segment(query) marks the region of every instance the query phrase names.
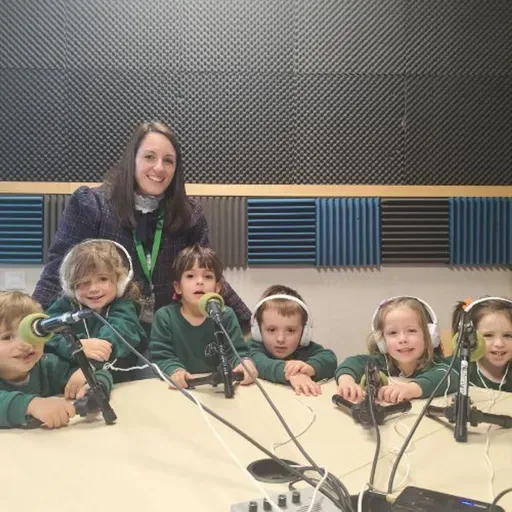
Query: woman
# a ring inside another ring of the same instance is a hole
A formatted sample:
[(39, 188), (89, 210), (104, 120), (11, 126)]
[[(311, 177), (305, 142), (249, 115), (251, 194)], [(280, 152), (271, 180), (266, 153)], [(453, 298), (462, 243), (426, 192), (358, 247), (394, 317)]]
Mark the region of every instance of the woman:
[[(36, 286), (33, 297), (47, 308), (61, 292), (59, 280), (59, 268), (62, 258), (71, 247), (85, 239), (98, 238), (114, 240), (124, 246), (130, 254), (134, 263), (135, 279), (141, 284), (144, 300), (140, 317), (143, 322), (150, 324), (154, 311), (172, 301), (172, 270), (175, 257), (183, 248), (196, 244), (209, 247), (208, 227), (201, 207), (186, 196), (181, 151), (177, 140), (168, 127), (161, 123), (144, 123), (135, 130), (118, 165), (109, 172), (103, 184), (97, 188), (80, 187), (72, 195), (63, 216), (50, 251), (49, 259)], [(234, 309), (244, 333), (249, 331), (251, 312), (226, 282), (222, 288), (225, 302)]]

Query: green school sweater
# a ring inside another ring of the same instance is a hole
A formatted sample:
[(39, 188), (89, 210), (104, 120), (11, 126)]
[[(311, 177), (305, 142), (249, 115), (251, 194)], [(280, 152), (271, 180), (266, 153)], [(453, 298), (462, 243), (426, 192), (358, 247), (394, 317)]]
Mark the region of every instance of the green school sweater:
[[(342, 375), (351, 375), (358, 384), (365, 373), (366, 364), (370, 359), (374, 362), (379, 370), (388, 376), (389, 374), (384, 354), (370, 354), (347, 357), (336, 369), (335, 374), (336, 381)], [(436, 358), (433, 364), (416, 371), (408, 378), (419, 385), (422, 391), (422, 398), (429, 397), (439, 382), (445, 374), (449, 363), (449, 359)], [(446, 392), (447, 382), (436, 392), (436, 396), (441, 396)], [(454, 380), (452, 376), (449, 388), (449, 393), (453, 385)]]
[[(478, 367), (476, 362), (471, 362), (469, 366), (469, 380), (470, 384), (477, 387), (498, 390), (500, 389), (500, 383), (489, 380), (482, 372), (478, 372)], [(455, 366), (451, 373), (451, 379), (449, 391), (450, 393), (458, 391), (458, 386), (460, 366), (460, 361), (456, 361)], [(501, 387), (501, 391), (508, 392), (512, 392), (512, 363), (509, 363), (509, 370), (506, 375), (506, 377)], [(451, 362), (451, 357), (446, 360)]]
[[(147, 342), (146, 333), (140, 323), (132, 301), (125, 298), (117, 298), (100, 314), (135, 348), (142, 348)], [(116, 366), (126, 368), (132, 365), (135, 358), (125, 344), (121, 342), (112, 330), (95, 317), (91, 317), (73, 325), (72, 330), (80, 339), (97, 338), (108, 341), (113, 346), (110, 361), (117, 359)], [(53, 353), (64, 359), (69, 361), (73, 359), (72, 352), (63, 335), (57, 334), (50, 339), (45, 345), (45, 352)], [(79, 304), (66, 297), (61, 297), (50, 306), (46, 313), (50, 315), (59, 315), (71, 311), (79, 311)]]
[[(181, 312), (181, 303), (173, 303), (158, 310), (154, 317), (151, 331), (149, 348), (152, 359), (165, 374), (169, 375), (181, 368), (192, 374), (201, 373), (208, 373), (216, 370), (218, 365), (218, 358), (215, 352), (215, 338), (214, 333), (216, 329), (214, 321), (208, 317), (200, 326), (193, 326), (184, 318)], [(242, 358), (249, 358), (249, 350), (234, 312), (230, 307), (226, 307), (222, 314), (222, 321), (234, 345)], [(240, 362), (226, 342), (228, 360), (233, 367), (237, 366)]]
[(317, 381), (333, 377), (337, 362), (337, 358), (333, 351), (324, 348), (319, 344), (312, 342), (306, 347), (299, 346), (296, 351), (284, 359), (279, 359), (267, 351), (263, 342), (251, 340), (250, 345), (250, 355), (257, 368), (260, 377), (266, 380), (273, 382), (287, 384), (288, 382), (285, 378), (285, 363), (289, 360), (299, 360), (305, 362), (313, 367), (316, 373), (312, 380)]
[[(26, 421), (26, 410), (31, 400), (36, 397), (47, 397), (62, 394), (69, 378), (79, 367), (52, 354), (45, 354), (29, 373), (27, 382), (20, 384), (16, 384), (0, 379), (0, 427), (10, 427), (23, 425)], [(98, 381), (104, 385), (109, 395), (113, 385), (112, 375), (106, 370), (100, 370), (95, 373)]]

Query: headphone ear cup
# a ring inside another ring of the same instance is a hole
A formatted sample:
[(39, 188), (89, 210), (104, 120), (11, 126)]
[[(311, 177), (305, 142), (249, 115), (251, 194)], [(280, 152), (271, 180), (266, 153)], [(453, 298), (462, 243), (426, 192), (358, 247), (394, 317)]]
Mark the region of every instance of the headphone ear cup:
[(436, 348), (440, 345), (440, 340), (441, 342), (439, 330), (437, 324), (432, 323), (428, 323), (428, 328), (431, 340), (432, 345), (435, 349)]
[(313, 327), (312, 323), (308, 320), (304, 326), (300, 342), (300, 346), (304, 347), (309, 345), (312, 340), (313, 334)]
[(125, 277), (125, 278), (120, 279), (117, 284), (117, 297), (121, 297), (123, 296), (130, 281), (129, 277)]
[(382, 354), (386, 354), (387, 352), (387, 346), (385, 341), (382, 335), (381, 331), (374, 331), (373, 335), (374, 337), (375, 342), (379, 350)]
[(59, 270), (59, 278), (61, 287), (64, 294), (65, 295), (70, 298), (73, 299), (75, 298), (75, 295), (73, 291), (68, 285), (65, 280), (64, 276), (65, 272), (64, 273), (67, 257), (67, 255), (61, 263)]
[(256, 319), (252, 319), (251, 324), (251, 336), (254, 341), (261, 342), (262, 338), (260, 328)]

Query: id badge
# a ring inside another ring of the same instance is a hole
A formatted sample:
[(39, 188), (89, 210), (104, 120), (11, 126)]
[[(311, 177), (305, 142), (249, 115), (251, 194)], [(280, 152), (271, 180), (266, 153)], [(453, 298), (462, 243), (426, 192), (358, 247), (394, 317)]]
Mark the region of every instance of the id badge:
[(141, 308), (139, 317), (140, 321), (149, 324), (151, 324), (154, 313), (155, 301), (155, 296), (153, 291), (151, 291), (151, 294), (142, 298), (141, 304)]

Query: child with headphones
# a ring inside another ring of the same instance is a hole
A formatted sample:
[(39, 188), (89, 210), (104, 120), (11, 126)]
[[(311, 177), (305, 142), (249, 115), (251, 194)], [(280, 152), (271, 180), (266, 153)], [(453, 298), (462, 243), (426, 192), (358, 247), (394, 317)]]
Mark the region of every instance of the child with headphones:
[[(57, 315), (86, 307), (99, 313), (136, 349), (147, 343), (146, 334), (139, 321), (134, 302), (138, 297), (138, 286), (132, 282), (133, 272), (132, 260), (124, 247), (112, 240), (91, 239), (74, 246), (65, 256), (60, 267), (60, 279), (63, 292), (63, 296), (56, 300), (45, 312), (49, 315)], [(71, 329), (81, 341), (86, 356), (90, 359), (101, 363), (109, 361), (115, 383), (126, 381), (131, 377), (129, 369), (136, 363), (137, 359), (119, 339), (112, 330), (95, 317), (91, 317), (73, 325)], [(56, 334), (45, 346), (45, 350), (68, 360), (73, 358), (71, 350), (63, 335)], [(81, 370), (77, 370), (68, 383), (65, 390), (65, 398), (74, 398), (85, 381), (85, 377)], [(95, 367), (103, 366), (95, 363)]]
[[(416, 398), (429, 397), (443, 376), (446, 363), (442, 356), (436, 313), (426, 302), (419, 298), (410, 296), (399, 296), (387, 299), (381, 303), (374, 313), (371, 325), (372, 332), (369, 339), (369, 355), (363, 355), (348, 357), (336, 369), (335, 375), (338, 385), (338, 393), (344, 398), (353, 402), (358, 402), (364, 397), (364, 390), (359, 384), (365, 372), (366, 363), (371, 359), (375, 363), (379, 370), (390, 377), (391, 384), (380, 387), (378, 391), (378, 400), (391, 403), (395, 403)], [(406, 377), (413, 380), (403, 383), (393, 382), (392, 376)], [(447, 388), (442, 385), (437, 394), (441, 396)], [(441, 365), (442, 369), (435, 367)]]
[[(151, 332), (149, 349), (152, 359), (165, 374), (170, 375), (175, 383), (182, 388), (188, 388), (187, 380), (195, 374), (214, 372), (219, 365), (218, 348), (215, 338), (217, 328), (213, 319), (206, 317), (199, 307), (199, 300), (207, 293), (220, 293), (223, 281), (222, 264), (214, 251), (209, 248), (195, 245), (183, 249), (176, 258), (174, 266), (174, 287), (177, 301), (159, 309), (154, 316)], [(221, 313), (222, 322), (238, 353), (244, 361), (245, 368), (235, 353), (224, 343), (228, 359), (235, 373), (243, 373), (243, 379), (239, 384), (246, 385), (252, 383), (257, 376), (257, 370), (250, 358), (248, 346), (244, 340), (238, 320), (233, 310), (226, 306)]]
[[(39, 420), (48, 428), (58, 428), (67, 424), (76, 412), (72, 402), (57, 396), (62, 393), (71, 375), (75, 372), (77, 365), (64, 360), (55, 355), (43, 353), (44, 337), (27, 340), (22, 334), (21, 324), (24, 318), (30, 315), (42, 314), (42, 306), (26, 294), (16, 291), (0, 291), (0, 427), (15, 427), (25, 425), (29, 415)], [(108, 394), (112, 387), (112, 377), (108, 371), (102, 370), (96, 373), (97, 378)], [(77, 391), (77, 398), (84, 396), (88, 389), (85, 384)]]
[[(470, 383), (478, 387), (503, 391), (512, 392), (512, 371), (509, 371), (512, 364), (512, 301), (501, 297), (483, 297), (472, 302), (462, 301), (455, 306), (452, 318), (452, 330), (454, 335), (458, 335), (459, 327), (464, 311), (468, 313), (469, 317), (477, 331), (478, 345), (472, 354), (477, 360), (469, 364), (469, 377)], [(454, 338), (455, 345), (458, 338)]]
[(276, 383), (290, 384), (297, 394), (303, 394), (307, 396), (319, 396), (322, 392), (318, 381), (332, 377), (337, 363), (336, 355), (331, 351), (312, 341), (312, 320), (308, 309), (301, 296), (294, 290), (286, 286), (274, 285), (265, 290), (252, 315), (251, 322), (251, 355), (261, 378)]

